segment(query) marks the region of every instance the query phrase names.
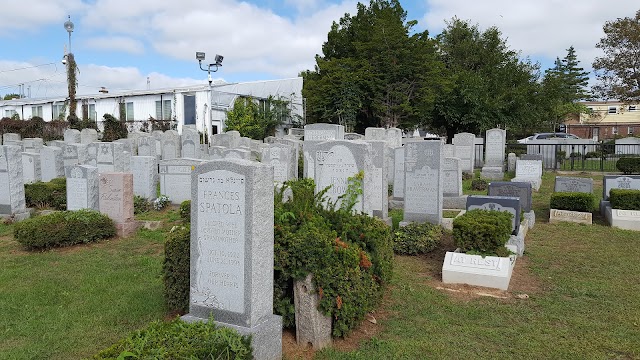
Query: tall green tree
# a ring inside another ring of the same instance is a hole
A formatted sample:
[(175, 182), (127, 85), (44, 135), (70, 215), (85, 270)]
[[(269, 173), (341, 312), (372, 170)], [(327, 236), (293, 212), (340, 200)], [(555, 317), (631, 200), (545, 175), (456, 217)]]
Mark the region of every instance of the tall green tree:
[(259, 101), (251, 97), (238, 97), (234, 103), (233, 108), (226, 113), (225, 131), (236, 130), (243, 136), (262, 141), (265, 137), (274, 135), (277, 126), (290, 116), (290, 112), (287, 101), (271, 97)]
[(361, 130), (368, 126), (376, 126), (412, 128), (427, 118), (441, 80), (441, 65), (438, 61), (433, 39), (428, 38), (428, 32), (411, 33), (417, 22), (405, 20), (407, 15), (397, 0), (371, 0), (368, 6), (359, 3), (356, 16), (346, 14), (338, 22), (334, 22), (322, 49), (324, 54), (316, 56), (315, 69), (302, 72), (304, 79), (303, 95), (307, 100), (307, 117), (309, 122), (326, 122), (339, 123), (347, 126), (348, 131)]
[(517, 52), (509, 49), (496, 26), (480, 31), (479, 27), (454, 17), (436, 38), (438, 42), (438, 52), (445, 66), (446, 87), (438, 94), (433, 112), (433, 126), (443, 128), (450, 140), (455, 133), (466, 131), (477, 134), (494, 127), (499, 127), (517, 131), (529, 127), (539, 119), (537, 109), (540, 86), (538, 65), (526, 60), (520, 60)]
[(596, 48), (602, 49), (605, 55), (594, 59), (593, 66), (598, 82), (593, 88), (595, 94), (602, 99), (615, 99), (627, 102), (640, 102), (640, 10), (638, 10), (634, 17), (619, 18), (605, 23), (603, 29), (605, 36), (596, 44)]

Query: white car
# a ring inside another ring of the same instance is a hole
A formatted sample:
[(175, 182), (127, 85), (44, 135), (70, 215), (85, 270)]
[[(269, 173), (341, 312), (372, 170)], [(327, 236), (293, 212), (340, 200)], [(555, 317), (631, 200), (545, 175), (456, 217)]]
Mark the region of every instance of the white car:
[(520, 139), (516, 141), (519, 143), (524, 144), (530, 141), (535, 140), (541, 140), (558, 138), (563, 139), (581, 139), (577, 136), (572, 134), (562, 133), (537, 133), (533, 135), (526, 138)]

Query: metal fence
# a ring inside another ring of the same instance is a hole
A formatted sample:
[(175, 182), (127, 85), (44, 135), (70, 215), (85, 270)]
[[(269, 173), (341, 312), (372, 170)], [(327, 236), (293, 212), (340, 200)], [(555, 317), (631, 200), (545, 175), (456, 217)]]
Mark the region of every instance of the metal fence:
[[(546, 169), (572, 171), (590, 171), (617, 172), (616, 163), (621, 157), (640, 157), (640, 144), (606, 144), (594, 142), (582, 143), (516, 144), (506, 144), (505, 157), (510, 153), (514, 153), (519, 157), (524, 154), (538, 155), (542, 156), (543, 166)], [(475, 167), (480, 169), (483, 165), (483, 151), (482, 145), (478, 144), (475, 146), (476, 154)]]

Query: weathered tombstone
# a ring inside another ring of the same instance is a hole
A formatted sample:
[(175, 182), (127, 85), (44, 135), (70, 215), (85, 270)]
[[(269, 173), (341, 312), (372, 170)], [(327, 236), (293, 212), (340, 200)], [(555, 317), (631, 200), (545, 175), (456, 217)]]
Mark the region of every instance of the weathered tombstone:
[(360, 134), (354, 133), (345, 133), (344, 138), (344, 140), (364, 140), (365, 138), (365, 136)]
[(443, 182), (442, 188), (443, 190), (443, 196), (448, 197), (459, 197), (463, 195), (462, 186), (462, 176), (461, 159), (454, 157), (444, 157), (442, 164)]
[(304, 155), (303, 177), (308, 178), (314, 178), (314, 167), (315, 161), (314, 157), (315, 151), (314, 146), (320, 142), (331, 140), (344, 140), (344, 127), (341, 125), (322, 123), (305, 125), (304, 130), (303, 157)]
[(205, 159), (208, 160), (209, 158), (209, 145), (207, 144), (200, 144), (200, 155), (199, 155), (201, 159)]
[(190, 292), (189, 313), (182, 318), (187, 321), (206, 321), (212, 314), (216, 324), (234, 329), (244, 335), (252, 335), (253, 358), (258, 359), (282, 359), (282, 317), (273, 314), (274, 240), (273, 219), (274, 193), (272, 168), (265, 164), (243, 160), (215, 160), (199, 165), (193, 173), (190, 186), (191, 192), (191, 221)]
[(22, 162), (21, 147), (10, 145), (2, 145), (0, 148), (0, 185), (0, 215), (14, 216), (16, 220), (22, 220), (29, 217), (29, 212), (27, 212), (26, 207), (22, 168)]
[(252, 155), (251, 150), (243, 148), (228, 148), (224, 150), (222, 154), (223, 158), (241, 159), (248, 160), (254, 160), (253, 156)]
[(228, 149), (227, 148), (222, 146), (211, 146), (209, 149), (209, 158), (210, 160), (223, 159), (224, 157), (224, 151)]
[(504, 165), (506, 136), (506, 130), (498, 129), (491, 129), (486, 131), (485, 162), (481, 172), (481, 177), (493, 180), (502, 180), (504, 176)]
[(295, 148), (291, 146), (282, 144), (273, 143), (271, 144), (264, 144), (268, 146), (262, 149), (261, 162), (272, 166), (274, 170), (274, 181), (282, 183), (296, 178), (295, 169), (297, 166), (297, 159), (295, 156)]
[(371, 182), (371, 207), (373, 215), (385, 221), (389, 221), (388, 212), (388, 168), (387, 159), (389, 150), (385, 140), (367, 140), (366, 142), (371, 145), (371, 165), (370, 172), (371, 176), (369, 178)]
[(155, 145), (156, 143), (156, 153), (161, 160), (162, 156), (162, 141), (164, 134), (164, 132), (160, 130), (153, 130), (151, 134), (154, 139), (156, 140)]
[(2, 136), (2, 144), (5, 145), (15, 145), (21, 142), (22, 141), (21, 136), (20, 134), (14, 133), (4, 133)]
[(197, 130), (190, 128), (183, 128), (182, 133), (182, 157), (185, 158), (200, 159), (200, 136)]
[(271, 144), (276, 142), (274, 141), (278, 138), (274, 136), (268, 136), (264, 138), (264, 143)]
[(212, 139), (211, 146), (221, 146), (229, 148), (234, 148), (238, 146), (240, 136), (238, 132), (230, 131), (225, 133), (219, 134), (213, 134)]
[(491, 196), (512, 197), (516, 197), (520, 199), (520, 205), (522, 210), (529, 213), (532, 209), (532, 188), (530, 183), (526, 182), (515, 182), (497, 181), (495, 182), (490, 182), (488, 188), (488, 195)]
[(467, 197), (467, 210), (481, 209), (486, 210), (500, 211), (507, 212), (513, 215), (512, 220), (512, 234), (518, 234), (520, 225), (520, 210), (521, 210), (519, 198), (515, 197), (489, 196), (471, 195)]
[(538, 191), (541, 185), (542, 169), (542, 161), (538, 160), (516, 160), (516, 171), (515, 178), (511, 179), (512, 182), (527, 182), (531, 183), (533, 190)]
[(133, 177), (133, 189), (134, 195), (141, 196), (149, 200), (153, 200), (157, 197), (158, 171), (158, 167), (157, 158), (154, 156), (131, 156), (131, 166)]
[(507, 165), (508, 163), (507, 170), (509, 172), (515, 172), (517, 156), (516, 157), (515, 153), (509, 153), (508, 156)]
[(181, 150), (180, 135), (174, 130), (169, 130), (163, 133), (161, 142), (162, 156), (162, 160), (169, 160), (173, 159), (180, 158)]
[(253, 139), (246, 137), (240, 137), (238, 140), (238, 147), (245, 147), (251, 149), (251, 145), (253, 141)]
[(77, 143), (81, 143), (81, 134), (79, 130), (75, 129), (66, 129), (64, 133), (63, 138), (65, 143), (72, 144)]
[(124, 153), (123, 144), (114, 142), (100, 142), (91, 144), (97, 144), (97, 150), (96, 163), (100, 173), (113, 172), (124, 172)]
[(73, 143), (69, 143), (64, 146), (63, 153), (64, 164), (65, 168), (70, 166), (86, 164), (88, 160), (88, 146), (85, 144)]
[(321, 349), (331, 344), (332, 340), (331, 334), (332, 330), (332, 317), (321, 313), (319, 309), (320, 296), (316, 290), (313, 281), (313, 277), (310, 273), (305, 279), (294, 281), (294, 301), (296, 332), (296, 340), (299, 345), (307, 346), (310, 343), (315, 350)]
[(390, 128), (386, 129), (386, 139), (388, 144), (391, 148), (395, 148), (403, 146), (402, 145), (402, 130), (397, 128)]
[(300, 157), (302, 153), (302, 148), (303, 142), (299, 140), (287, 139), (276, 139), (273, 143), (286, 145), (294, 147), (294, 158), (293, 162), (294, 174), (294, 179), (297, 179), (299, 175), (298, 162)]
[(137, 229), (137, 224), (134, 218), (133, 193), (133, 175), (129, 173), (115, 172), (108, 172), (99, 174), (99, 211), (113, 220), (118, 237), (127, 237), (134, 233)]
[(123, 151), (122, 156), (123, 162), (122, 160), (123, 165), (123, 169), (122, 172), (131, 173), (131, 161), (132, 155), (131, 153), (127, 151)]
[(85, 128), (80, 131), (80, 143), (84, 144), (88, 144), (99, 141), (98, 140), (98, 134), (96, 130), (94, 129), (89, 128)]
[(190, 181), (192, 172), (196, 166), (202, 163), (203, 161), (195, 159), (172, 159), (170, 160), (162, 160), (159, 165), (159, 171), (160, 193), (168, 197), (172, 204), (179, 204), (186, 200), (190, 200), (191, 196)]
[(366, 140), (382, 140), (386, 141), (387, 137), (387, 132), (385, 128), (381, 128), (369, 127), (365, 129), (365, 133), (364, 138)]
[(29, 184), (40, 181), (42, 180), (41, 169), (41, 163), (40, 154), (27, 152), (22, 152), (22, 160), (23, 176), (23, 180), (24, 184)]
[(53, 146), (44, 146), (40, 153), (41, 157), (41, 166), (42, 182), (48, 182), (55, 178), (60, 178), (65, 176), (64, 171), (64, 161), (62, 152), (61, 148)]
[(137, 141), (133, 139), (127, 138), (125, 139), (118, 139), (113, 142), (116, 143), (121, 143), (123, 146), (123, 151), (127, 152), (132, 156), (137, 155)]
[(404, 164), (405, 172), (404, 203), (404, 222), (427, 222), (436, 224), (440, 224), (442, 220), (443, 197), (442, 188), (443, 179), (441, 170), (443, 142), (439, 140), (408, 142), (405, 146), (405, 157)]
[(399, 147), (394, 149), (394, 177), (393, 198), (396, 200), (404, 200), (404, 179), (405, 175), (404, 168), (404, 155), (405, 147)]
[(566, 177), (558, 176), (555, 178), (554, 189), (555, 192), (572, 192), (593, 193), (593, 178), (570, 177)]
[(480, 167), (480, 168), (484, 166), (484, 158), (483, 160), (484, 152), (484, 138), (475, 138), (475, 143), (474, 147), (475, 155), (475, 163), (474, 167)]
[(444, 144), (443, 147), (443, 158), (451, 158), (455, 157), (455, 145), (451, 144)]
[(473, 173), (475, 164), (475, 135), (470, 133), (459, 133), (454, 135), (452, 142), (455, 147), (454, 153), (453, 157), (459, 158), (462, 171), (469, 173)]
[(138, 156), (152, 156), (157, 158), (158, 156), (156, 145), (157, 140), (151, 136), (141, 136), (137, 138), (137, 142)]
[(67, 210), (79, 210), (84, 209), (99, 210), (98, 168), (86, 165), (72, 165), (65, 168), (67, 196)]
[(39, 153), (40, 153), (44, 145), (43, 139), (41, 138), (25, 138), (22, 140), (24, 152)]
[(48, 146), (52, 146), (57, 147), (63, 150), (66, 144), (64, 141), (60, 140), (54, 140), (50, 141), (47, 141), (46, 144)]
[(537, 160), (542, 162), (543, 160), (543, 155), (541, 154), (522, 154), (519, 159), (522, 160)]
[(603, 178), (603, 200), (608, 201), (609, 199), (609, 193), (611, 189), (627, 189), (640, 190), (640, 175), (605, 175)]
[(371, 203), (372, 187), (373, 183), (371, 180), (371, 145), (365, 142), (359, 141), (336, 140), (321, 142), (315, 145), (315, 172), (316, 194), (331, 185), (331, 187), (325, 195), (328, 201), (332, 202), (336, 202), (339, 208), (342, 204), (342, 199), (338, 198), (346, 193), (349, 183), (349, 178), (355, 177), (360, 171), (364, 171), (364, 179), (362, 182), (362, 195), (358, 195), (355, 206), (353, 208), (354, 211), (372, 215)]

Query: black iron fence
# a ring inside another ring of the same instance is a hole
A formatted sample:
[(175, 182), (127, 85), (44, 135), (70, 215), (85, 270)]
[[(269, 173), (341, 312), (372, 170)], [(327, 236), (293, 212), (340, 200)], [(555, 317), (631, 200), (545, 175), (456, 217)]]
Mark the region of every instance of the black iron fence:
[[(525, 154), (541, 156), (543, 163), (543, 167), (547, 169), (571, 171), (590, 171), (617, 172), (616, 163), (621, 157), (640, 157), (640, 144), (609, 144), (593, 142), (588, 143), (530, 144), (507, 144), (505, 151), (505, 166), (507, 163), (507, 157), (509, 153), (514, 153), (518, 157)], [(483, 166), (483, 160), (484, 146), (478, 143), (475, 148), (476, 152), (475, 168), (479, 168)]]

